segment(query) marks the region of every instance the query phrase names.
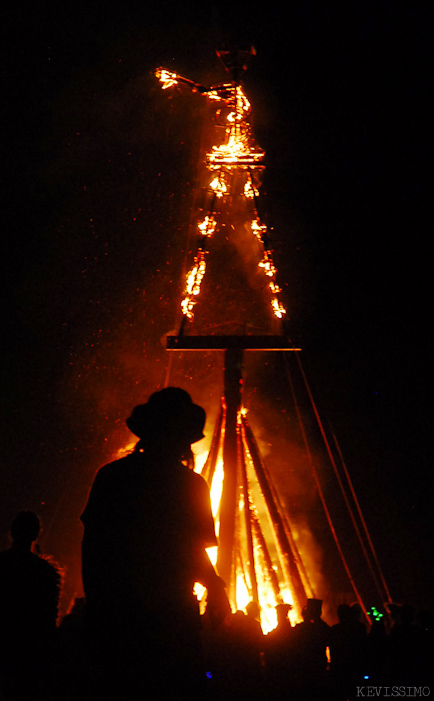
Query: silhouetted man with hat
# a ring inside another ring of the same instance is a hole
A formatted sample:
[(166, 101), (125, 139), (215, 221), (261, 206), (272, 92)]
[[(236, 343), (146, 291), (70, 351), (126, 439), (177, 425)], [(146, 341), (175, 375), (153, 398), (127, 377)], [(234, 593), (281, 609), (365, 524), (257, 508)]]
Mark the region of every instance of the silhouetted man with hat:
[(82, 519), (84, 526), (83, 550), (83, 580), (87, 601), (89, 627), (99, 638), (105, 664), (105, 672), (109, 679), (107, 698), (129, 698), (128, 694), (144, 692), (154, 685), (153, 699), (171, 698), (174, 683), (192, 698), (200, 694), (202, 679), (199, 611), (197, 601), (192, 592), (194, 583), (198, 581), (208, 589), (208, 601), (215, 607), (229, 607), (222, 580), (217, 576), (205, 550), (216, 543), (208, 486), (187, 464), (192, 459), (191, 444), (203, 438), (205, 411), (192, 402), (190, 395), (182, 389), (170, 387), (153, 394), (147, 403), (136, 407), (126, 424), (140, 440), (131, 454), (100, 469), (95, 479)]

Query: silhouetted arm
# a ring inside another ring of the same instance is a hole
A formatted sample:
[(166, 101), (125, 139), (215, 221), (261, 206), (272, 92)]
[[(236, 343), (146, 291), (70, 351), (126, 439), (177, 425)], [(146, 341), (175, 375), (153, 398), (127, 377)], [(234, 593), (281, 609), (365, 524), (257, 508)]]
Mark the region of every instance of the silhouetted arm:
[(231, 611), (229, 602), (225, 588), (225, 583), (218, 575), (209, 558), (206, 548), (216, 546), (217, 544), (217, 539), (215, 535), (214, 524), (211, 507), (210, 494), (208, 486), (204, 479), (197, 475), (198, 479), (197, 499), (199, 527), (200, 536), (198, 540), (197, 548), (195, 554), (195, 579), (207, 589), (207, 606), (218, 610), (223, 617)]
[(212, 564), (205, 549), (203, 547), (197, 554), (197, 558), (198, 572), (197, 581), (207, 589), (207, 608), (212, 608), (223, 620), (231, 611), (230, 604), (226, 593), (225, 582), (219, 577)]

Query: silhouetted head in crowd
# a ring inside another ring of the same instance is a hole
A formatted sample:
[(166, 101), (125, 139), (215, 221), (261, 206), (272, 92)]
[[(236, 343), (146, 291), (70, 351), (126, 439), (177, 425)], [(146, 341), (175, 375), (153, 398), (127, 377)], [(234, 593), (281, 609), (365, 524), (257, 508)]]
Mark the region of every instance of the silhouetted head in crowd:
[(321, 619), (322, 605), (322, 600), (312, 598), (307, 600), (307, 603), (303, 610), (307, 614), (305, 619), (303, 614), (304, 620), (315, 622)]
[(245, 631), (245, 623), (247, 617), (243, 610), (237, 609), (232, 615), (230, 624), (233, 631)]
[(337, 613), (339, 620), (340, 623), (348, 623), (351, 619), (351, 607), (347, 604), (340, 604), (337, 608)]
[(184, 390), (174, 387), (168, 387), (152, 394), (147, 403), (135, 407), (131, 415), (126, 422), (129, 429), (140, 439), (137, 448), (146, 451), (157, 450), (162, 453), (178, 458), (190, 459), (191, 455), (191, 445), (204, 437), (203, 431), (205, 423), (206, 415), (203, 408), (193, 403), (189, 394)]
[(30, 511), (22, 511), (14, 519), (11, 525), (10, 532), (14, 548), (18, 548), (31, 551), (32, 544), (38, 538), (41, 527), (40, 521), (36, 514)]
[(254, 618), (254, 619), (258, 619), (260, 615), (260, 611), (258, 603), (254, 601), (250, 601), (246, 606), (246, 612), (248, 616)]
[(362, 607), (357, 603), (353, 603), (350, 608), (350, 615), (352, 622), (360, 622), (362, 614)]
[(278, 623), (287, 623), (288, 621), (288, 615), (289, 611), (293, 608), (290, 604), (282, 603), (284, 604), (280, 604), (275, 607), (277, 616), (277, 619)]

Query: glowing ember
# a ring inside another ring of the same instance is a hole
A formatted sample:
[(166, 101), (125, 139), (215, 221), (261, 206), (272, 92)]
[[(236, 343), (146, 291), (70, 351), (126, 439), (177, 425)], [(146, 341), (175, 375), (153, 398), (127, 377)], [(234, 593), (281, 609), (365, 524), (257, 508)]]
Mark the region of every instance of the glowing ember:
[(259, 196), (259, 191), (253, 185), (251, 181), (252, 180), (248, 180), (244, 186), (244, 196), (248, 199), (252, 199), (255, 197)]
[(203, 250), (199, 250), (194, 262), (194, 266), (187, 275), (186, 290), (186, 295), (181, 303), (183, 314), (189, 318), (193, 318), (193, 308), (196, 302), (193, 298), (198, 295), (200, 291), (200, 286), (206, 270), (205, 251)]
[(137, 442), (137, 439), (132, 439), (124, 446), (118, 449), (113, 457), (113, 460), (117, 460), (127, 456), (128, 455), (133, 452), (134, 449)]
[(269, 251), (264, 251), (264, 255), (263, 258), (259, 264), (259, 267), (263, 268), (265, 274), (270, 277), (274, 277), (277, 271), (273, 263), (271, 255)]
[(173, 86), (173, 85), (177, 84), (177, 75), (168, 71), (164, 69), (160, 68), (155, 73), (156, 77), (161, 81), (162, 85), (162, 89), (166, 89)]
[(278, 300), (277, 298), (273, 298), (272, 301), (272, 307), (275, 314), (278, 318), (283, 318), (283, 317), (286, 313), (285, 309)]
[(267, 230), (267, 228), (264, 224), (263, 226), (258, 219), (254, 219), (251, 224), (251, 228), (253, 233), (260, 242), (262, 243), (264, 234)]
[(214, 232), (216, 227), (216, 223), (215, 219), (211, 216), (207, 215), (203, 221), (198, 224), (198, 228), (200, 232), (203, 236), (212, 236)]
[(210, 188), (214, 191), (217, 197), (221, 197), (227, 193), (227, 186), (225, 182), (223, 177), (220, 176), (220, 177), (213, 178), (215, 179), (210, 183)]

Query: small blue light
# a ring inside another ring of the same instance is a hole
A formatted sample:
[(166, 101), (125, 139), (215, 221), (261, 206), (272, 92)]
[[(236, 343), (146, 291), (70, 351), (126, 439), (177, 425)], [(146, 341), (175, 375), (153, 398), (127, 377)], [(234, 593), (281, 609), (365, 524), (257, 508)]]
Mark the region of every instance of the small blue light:
[(369, 679), (369, 675), (364, 675), (364, 677), (362, 677), (366, 680)]
[(212, 677), (212, 673), (208, 671), (207, 673), (206, 671), (206, 674), (207, 678), (211, 679)]

